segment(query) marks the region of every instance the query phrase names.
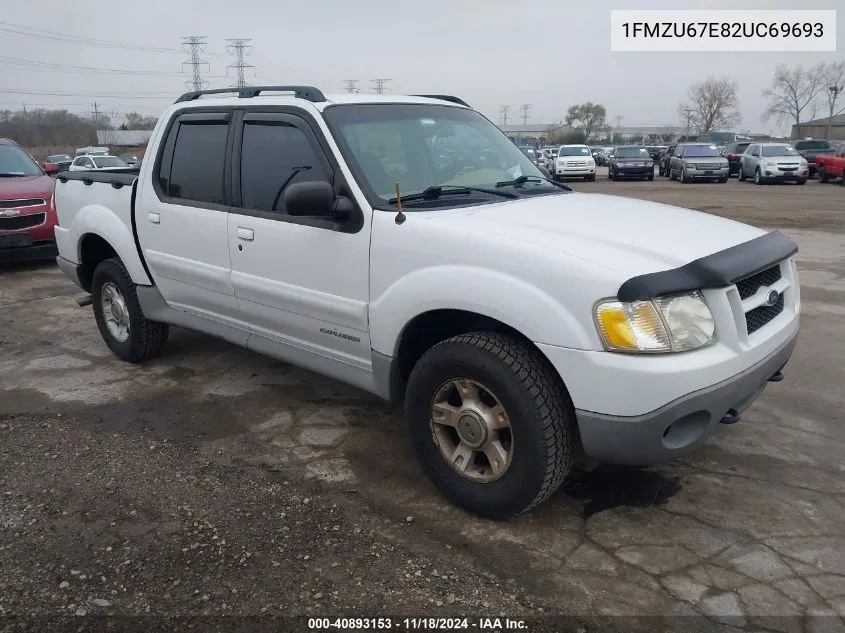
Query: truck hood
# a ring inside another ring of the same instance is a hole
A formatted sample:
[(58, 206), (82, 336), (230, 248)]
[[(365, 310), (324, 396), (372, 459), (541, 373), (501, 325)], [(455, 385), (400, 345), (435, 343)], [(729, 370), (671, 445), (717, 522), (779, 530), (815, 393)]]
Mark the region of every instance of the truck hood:
[(16, 177), (0, 177), (0, 201), (33, 198), (38, 197), (43, 198), (48, 201), (54, 189), (55, 183), (54, 179), (46, 175), (40, 175), (36, 176)]
[(462, 209), (435, 212), (434, 220), (449, 223), (469, 233), (485, 233), (585, 260), (606, 268), (626, 273), (624, 278), (678, 267), (705, 256), (751, 240), (767, 232), (751, 226), (716, 216), (669, 205), (604, 194), (571, 193), (563, 195), (552, 195)]

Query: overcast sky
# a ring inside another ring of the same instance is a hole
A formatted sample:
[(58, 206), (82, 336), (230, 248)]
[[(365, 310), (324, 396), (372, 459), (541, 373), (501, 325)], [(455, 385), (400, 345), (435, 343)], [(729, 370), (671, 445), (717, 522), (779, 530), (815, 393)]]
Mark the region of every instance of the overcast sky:
[[(362, 92), (372, 90), (371, 78), (385, 77), (392, 93), (447, 93), (459, 95), (496, 122), (500, 105), (509, 104), (518, 119), (520, 104), (532, 104), (530, 123), (549, 123), (563, 119), (569, 105), (589, 101), (605, 104), (610, 124), (622, 115), (622, 126), (678, 124), (677, 108), (689, 85), (713, 73), (738, 79), (743, 122), (737, 128), (763, 132), (786, 129), (760, 120), (766, 104), (761, 95), (777, 65), (845, 60), (845, 7), (840, 0), (685, 0), (678, 2), (651, 0), (320, 0), (314, 3), (286, 0), (136, 0), (132, 2), (0, 0), (0, 109), (59, 107), (87, 113), (95, 100), (105, 112), (157, 114), (186, 88), (180, 40), (185, 35), (208, 36), (204, 71), (212, 88), (231, 85), (234, 75), (225, 68), (234, 60), (226, 51), (226, 38), (252, 38), (254, 47), (247, 59), (256, 68), (246, 76), (249, 83), (312, 83), (326, 92), (342, 92), (345, 79), (358, 79)], [(838, 9), (838, 53), (610, 53), (610, 9), (782, 9), (793, 8)], [(123, 47), (79, 42), (79, 38), (125, 43)]]

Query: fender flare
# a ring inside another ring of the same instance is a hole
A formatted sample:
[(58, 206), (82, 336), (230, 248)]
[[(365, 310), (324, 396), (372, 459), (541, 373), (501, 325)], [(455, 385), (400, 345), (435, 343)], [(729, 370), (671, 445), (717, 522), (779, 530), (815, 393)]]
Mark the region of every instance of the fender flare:
[[(463, 265), (442, 265), (425, 268), (401, 277), (370, 304), (370, 320), (371, 344), (374, 351), (389, 357), (396, 357), (404, 330), (414, 318), (430, 311), (445, 309), (462, 310), (495, 319), (518, 331), (532, 341), (577, 349), (594, 349), (596, 334), (585, 330), (582, 323), (561, 303), (543, 290), (521, 279), (482, 267)], [(506, 305), (519, 306), (518, 310), (507, 310)], [(468, 286), (474, 290), (471, 295), (467, 293)]]
[(96, 235), (108, 243), (121, 259), (133, 282), (140, 285), (153, 285), (152, 281), (146, 272), (139, 256), (135, 238), (129, 227), (109, 208), (98, 204), (89, 204), (79, 210), (74, 219), (74, 230), (79, 236), (76, 248), (77, 261), (82, 263), (81, 254), (82, 243), (87, 235)]

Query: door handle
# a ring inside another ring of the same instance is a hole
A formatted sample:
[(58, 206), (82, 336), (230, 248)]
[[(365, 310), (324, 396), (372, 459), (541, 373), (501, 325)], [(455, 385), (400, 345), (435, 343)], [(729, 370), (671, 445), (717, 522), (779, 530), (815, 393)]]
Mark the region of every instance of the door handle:
[(155, 224), (159, 224), (160, 222), (160, 213), (150, 212), (148, 214), (148, 221), (151, 223)]
[(239, 239), (246, 241), (254, 241), (254, 230), (250, 228), (238, 227), (236, 231), (236, 234)]

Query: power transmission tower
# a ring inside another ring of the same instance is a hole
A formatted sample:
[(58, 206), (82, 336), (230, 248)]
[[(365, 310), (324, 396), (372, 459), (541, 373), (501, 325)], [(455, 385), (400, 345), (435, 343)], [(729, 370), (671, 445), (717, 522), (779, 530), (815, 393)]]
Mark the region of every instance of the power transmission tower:
[(523, 104), (519, 107), (522, 113), (522, 117), (523, 125), (527, 125), (527, 122), (529, 118), (532, 105), (530, 104)]
[(99, 104), (95, 101), (92, 105), (92, 114), (95, 130), (99, 127), (99, 119), (101, 112), (99, 108)]
[(183, 67), (190, 63), (192, 70), (192, 79), (186, 82), (186, 86), (190, 89), (196, 91), (200, 91), (209, 86), (208, 82), (202, 79), (201, 74), (201, 68), (209, 65), (205, 60), (201, 59), (200, 54), (205, 51), (207, 45), (205, 36), (187, 36), (182, 38), (182, 44), (185, 49), (190, 55), (190, 60), (183, 62)]
[(375, 92), (378, 94), (383, 94), (386, 88), (386, 84), (392, 80), (388, 78), (377, 78), (370, 81), (375, 84)]
[(237, 70), (236, 87), (242, 87), (246, 86), (244, 74), (244, 70), (248, 68), (254, 68), (254, 66), (246, 62), (246, 55), (252, 50), (251, 39), (241, 38), (227, 39), (228, 44), (227, 51), (235, 56), (235, 63), (228, 65), (226, 70), (233, 69)]
[(360, 91), (356, 86), (359, 80), (354, 79), (348, 79), (343, 81), (346, 85), (345, 89), (347, 93), (356, 93)]
[(511, 105), (502, 105), (499, 109), (500, 116), (501, 122), (503, 128), (507, 128), (508, 124), (508, 120), (511, 109)]

